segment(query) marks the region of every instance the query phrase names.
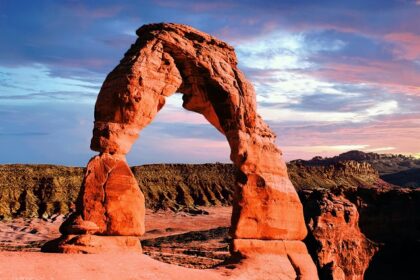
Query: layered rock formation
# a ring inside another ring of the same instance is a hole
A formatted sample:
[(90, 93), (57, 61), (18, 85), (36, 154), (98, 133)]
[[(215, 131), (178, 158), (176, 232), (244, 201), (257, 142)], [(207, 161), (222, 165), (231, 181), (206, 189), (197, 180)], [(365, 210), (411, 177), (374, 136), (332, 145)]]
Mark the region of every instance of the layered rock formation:
[[(139, 186), (145, 197), (146, 208), (156, 211), (163, 210), (183, 211), (193, 213), (199, 213), (201, 206), (231, 205), (233, 197), (235, 178), (235, 168), (230, 164), (152, 164), (154, 165), (135, 166), (131, 168)], [(66, 215), (71, 211), (75, 210), (76, 200), (82, 184), (85, 171), (85, 168), (47, 165), (14, 165), (0, 165), (0, 219), (27, 218), (49, 218), (56, 214)]]
[(330, 191), (322, 190), (311, 191), (300, 191), (300, 196), (303, 202), (305, 209), (305, 216), (309, 231), (309, 234), (305, 242), (307, 243), (320, 271), (320, 275), (321, 279), (364, 280), (364, 274), (368, 267), (373, 256), (376, 252), (378, 248), (376, 244), (368, 239), (361, 232), (359, 226), (359, 214), (356, 206), (340, 194), (337, 195)]
[[(231, 149), (231, 158), (238, 171), (233, 202), (231, 234), (235, 241), (233, 245), (236, 256), (249, 257), (249, 252), (256, 254), (272, 254), (271, 245), (279, 241), (279, 247), (288, 246), (288, 250), (276, 251), (281, 263), (288, 263), (301, 279), (316, 279), (315, 267), (301, 240), (307, 235), (302, 206), (294, 188), (288, 177), (286, 165), (282, 158), (282, 154), (275, 144), (275, 135), (256, 112), (256, 97), (252, 86), (237, 67), (237, 61), (233, 48), (209, 35), (184, 25), (172, 24), (150, 24), (137, 29), (138, 39), (127, 52), (121, 62), (106, 78), (97, 99), (95, 107), (95, 121), (91, 149), (101, 153), (89, 162), (75, 213), (62, 227), (64, 236), (78, 234), (77, 240), (93, 239), (92, 234), (127, 236), (140, 236), (144, 231), (144, 202), (133, 175), (125, 162), (125, 157), (141, 130), (150, 123), (165, 103), (165, 98), (177, 92), (183, 93), (183, 108), (202, 114), (216, 129), (226, 136)], [(73, 239), (63, 238), (63, 242), (59, 243), (58, 250), (63, 251), (70, 246), (75, 250)], [(91, 241), (87, 247), (93, 246)]]
[(387, 154), (367, 153), (359, 151), (349, 151), (333, 157), (329, 158), (316, 157), (306, 162), (313, 164), (319, 163), (322, 164), (328, 163), (330, 164), (345, 161), (356, 161), (362, 163), (368, 163), (373, 166), (383, 180), (399, 186), (406, 187), (416, 188), (420, 187), (420, 159), (411, 156), (407, 156), (399, 154)]
[(344, 189), (362, 186), (369, 187), (376, 187), (388, 184), (381, 180), (378, 173), (369, 163), (346, 160), (344, 161), (332, 162), (316, 160), (307, 161), (301, 160), (295, 160), (288, 164), (289, 175), (294, 185), (298, 190), (305, 189), (310, 189), (325, 188), (329, 189), (338, 187)]
[(142, 27), (137, 32), (139, 38), (127, 53), (121, 63), (108, 76), (99, 94), (95, 109), (95, 128), (91, 148), (102, 153), (119, 154), (126, 154), (137, 137), (138, 132), (150, 122), (165, 103), (165, 98), (177, 91), (183, 93), (183, 108), (203, 114), (220, 132), (224, 133), (231, 147), (231, 159), (240, 171), (232, 221), (232, 233), (235, 238), (288, 239), (302, 239), (306, 234), (303, 221), (302, 208), (293, 187), (288, 179), (285, 165), (281, 158), (281, 153), (274, 143), (275, 135), (256, 113), (255, 94), (252, 87), (237, 67), (236, 57), (233, 48), (215, 38), (186, 26), (170, 24), (156, 24)]
[(38, 217), (49, 217), (56, 213), (66, 214), (73, 208), (83, 180), (83, 168), (48, 165), (32, 165), (14, 164), (12, 165), (0, 165), (0, 219), (9, 219), (17, 217), (31, 218)]

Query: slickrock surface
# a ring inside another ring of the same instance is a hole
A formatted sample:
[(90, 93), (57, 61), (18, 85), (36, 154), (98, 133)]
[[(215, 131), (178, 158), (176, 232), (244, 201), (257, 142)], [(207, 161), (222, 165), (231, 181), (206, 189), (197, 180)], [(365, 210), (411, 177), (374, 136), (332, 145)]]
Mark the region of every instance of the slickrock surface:
[(28, 252), (0, 252), (0, 263), (1, 279), (9, 280), (20, 279), (43, 280), (51, 279), (62, 280), (71, 280), (78, 279), (95, 280), (99, 279), (108, 280), (122, 279), (120, 280), (139, 279), (150, 280), (163, 279), (174, 280), (197, 279), (205, 280), (228, 279), (236, 279), (226, 276), (222, 272), (210, 270), (205, 271), (196, 269), (186, 268), (157, 261), (143, 254), (127, 253), (97, 254), (47, 254)]
[[(176, 213), (172, 211), (146, 211), (145, 222), (147, 231), (141, 238), (143, 252), (158, 260), (173, 264), (178, 264), (186, 267), (199, 268), (209, 268), (221, 263), (229, 256), (229, 244), (228, 231), (232, 209), (231, 207), (203, 207), (201, 211), (208, 214), (193, 214), (182, 212)], [(59, 227), (63, 220), (63, 214), (47, 219), (25, 219), (21, 218), (0, 222), (0, 250), (13, 251), (26, 251), (39, 252), (42, 245), (50, 239), (59, 237)]]

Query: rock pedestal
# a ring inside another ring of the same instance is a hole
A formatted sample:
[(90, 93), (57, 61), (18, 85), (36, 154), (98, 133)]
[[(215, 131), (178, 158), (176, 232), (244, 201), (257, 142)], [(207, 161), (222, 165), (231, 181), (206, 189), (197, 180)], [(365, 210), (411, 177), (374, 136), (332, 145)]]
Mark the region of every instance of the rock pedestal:
[[(279, 248), (286, 243), (287, 250), (270, 252), (289, 264), (295, 274), (303, 279), (313, 272), (313, 263), (300, 241), (306, 236), (306, 231), (301, 203), (289, 179), (281, 151), (275, 145), (275, 134), (256, 112), (256, 96), (252, 86), (237, 67), (237, 60), (233, 47), (209, 35), (185, 25), (161, 23), (146, 25), (137, 30), (138, 39), (126, 53), (120, 63), (107, 77), (102, 86), (95, 105), (95, 119), (91, 149), (99, 152), (100, 156), (94, 157), (89, 164), (81, 195), (81, 200), (77, 215), (63, 225), (63, 234), (85, 234), (111, 236), (138, 236), (144, 232), (144, 201), (124, 160), (124, 155), (128, 153), (140, 130), (149, 124), (164, 105), (167, 97), (177, 92), (183, 94), (183, 108), (202, 114), (218, 131), (225, 135), (231, 149), (231, 158), (238, 170), (233, 208), (231, 234), (234, 239), (235, 249), (244, 259), (254, 254), (259, 255), (269, 254), (263, 249), (272, 244)], [(299, 249), (291, 245), (295, 241), (299, 243)], [(66, 244), (74, 239), (64, 239)], [(85, 239), (79, 236), (76, 240)], [(316, 274), (309, 277), (316, 278)]]
[[(293, 279), (308, 280), (318, 279), (317, 274), (317, 269), (310, 256), (305, 245), (302, 241), (280, 240), (241, 239), (234, 239), (231, 248), (231, 253), (233, 257), (251, 260), (262, 255), (276, 261), (277, 265), (276, 267), (270, 267), (272, 273), (274, 274), (272, 279), (284, 279), (282, 278), (276, 278), (276, 273), (282, 274), (284, 273)], [(250, 278), (254, 280), (259, 278)]]
[(59, 228), (63, 236), (44, 245), (43, 251), (70, 253), (93, 253), (119, 251), (129, 251), (142, 252), (138, 237), (145, 233), (144, 223), (145, 211), (145, 204), (144, 197), (134, 177), (123, 156), (118, 156), (107, 154), (103, 154), (92, 158), (88, 164), (82, 188), (76, 205), (77, 209)]

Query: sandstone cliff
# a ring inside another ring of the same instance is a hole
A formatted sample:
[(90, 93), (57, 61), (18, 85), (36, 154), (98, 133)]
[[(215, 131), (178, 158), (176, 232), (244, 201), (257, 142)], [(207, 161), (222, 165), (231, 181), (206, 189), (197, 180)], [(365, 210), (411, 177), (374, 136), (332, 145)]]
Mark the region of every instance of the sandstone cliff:
[(350, 160), (346, 160), (335, 162), (313, 160), (309, 161), (299, 160), (288, 163), (289, 175), (297, 190), (306, 189), (326, 188), (328, 189), (338, 187), (344, 189), (363, 186), (366, 187), (374, 187), (386, 184), (379, 177), (378, 171), (373, 168), (369, 163)]
[(35, 165), (13, 164), (11, 165), (0, 165), (0, 219), (4, 218), (21, 217), (48, 217), (55, 213), (60, 213), (67, 214), (72, 207), (75, 201), (83, 179), (84, 169), (77, 167), (72, 167), (48, 165)]

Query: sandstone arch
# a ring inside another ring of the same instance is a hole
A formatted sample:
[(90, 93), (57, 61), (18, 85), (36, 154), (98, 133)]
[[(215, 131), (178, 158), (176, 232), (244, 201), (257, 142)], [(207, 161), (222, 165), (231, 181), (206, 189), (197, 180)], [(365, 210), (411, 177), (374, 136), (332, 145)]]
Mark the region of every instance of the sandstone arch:
[[(150, 24), (137, 29), (138, 39), (126, 53), (120, 63), (107, 77), (100, 91), (95, 107), (95, 121), (91, 149), (101, 153), (90, 161), (77, 207), (77, 214), (63, 224), (61, 229), (66, 238), (59, 245), (62, 251), (78, 250), (93, 240), (81, 241), (80, 234), (89, 234), (90, 238), (99, 235), (119, 237), (113, 241), (116, 247), (124, 243), (136, 246), (134, 239), (124, 239), (123, 236), (137, 236), (144, 233), (144, 200), (125, 161), (125, 157), (142, 128), (148, 125), (165, 103), (165, 98), (177, 92), (183, 93), (183, 108), (202, 114), (217, 129), (225, 135), (231, 149), (230, 157), (239, 171), (233, 208), (231, 234), (234, 239), (232, 251), (244, 255), (265, 252), (283, 254), (300, 274), (314, 266), (301, 241), (306, 235), (302, 206), (294, 188), (289, 180), (281, 152), (275, 145), (275, 135), (256, 112), (256, 102), (254, 89), (237, 67), (237, 59), (233, 48), (220, 40), (185, 25), (173, 24)], [(303, 265), (302, 259), (311, 265)]]

